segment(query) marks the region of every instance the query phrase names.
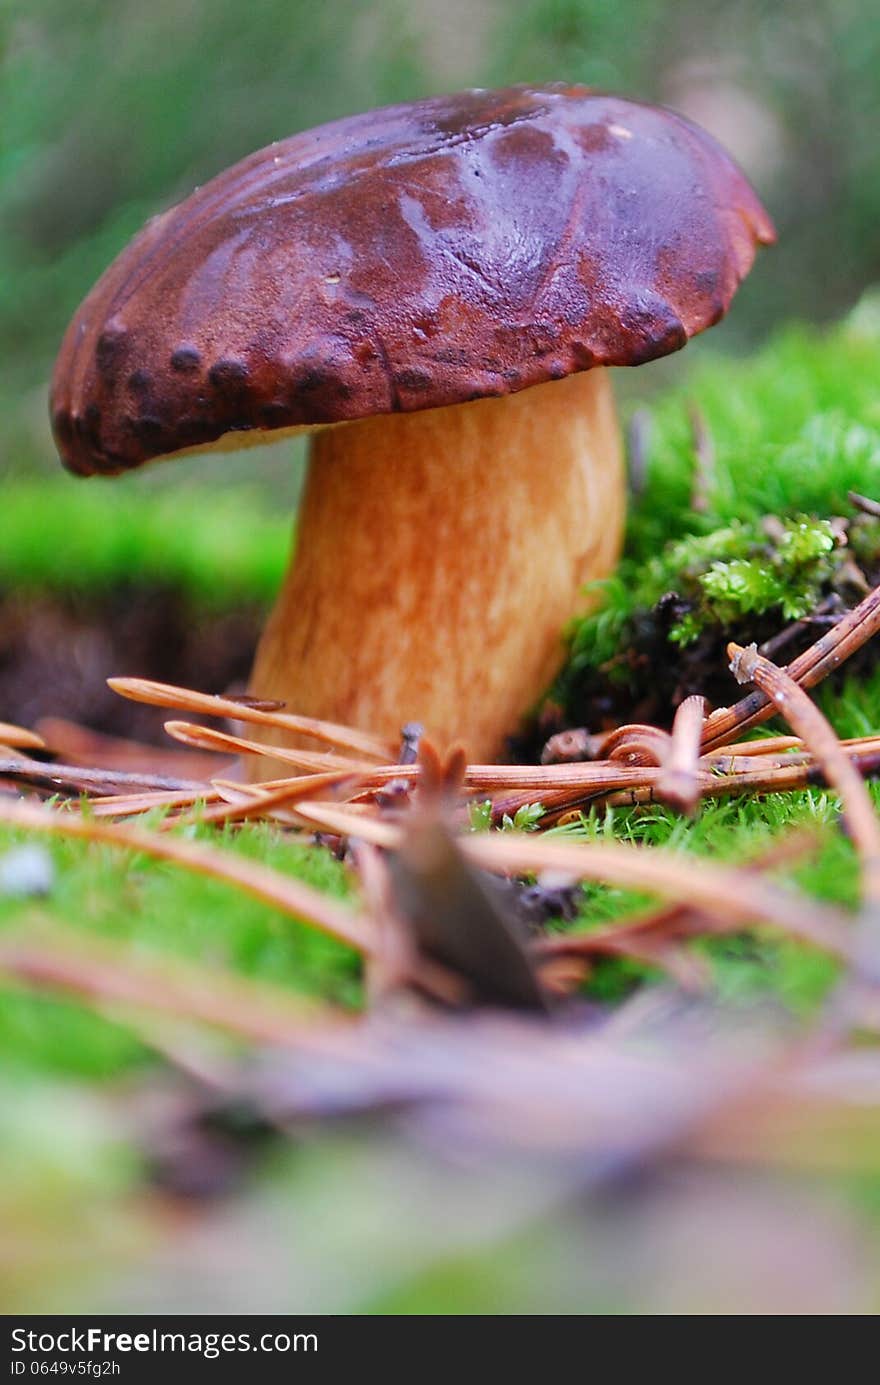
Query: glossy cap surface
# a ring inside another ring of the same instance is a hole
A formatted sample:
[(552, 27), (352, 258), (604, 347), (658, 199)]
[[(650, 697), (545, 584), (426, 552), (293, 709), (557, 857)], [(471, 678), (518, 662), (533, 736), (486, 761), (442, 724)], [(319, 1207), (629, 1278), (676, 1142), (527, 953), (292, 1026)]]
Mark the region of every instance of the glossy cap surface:
[(773, 225), (739, 168), (710, 136), (677, 114), (573, 86), (464, 92), (344, 119), (269, 146), (234, 166), (155, 219), (125, 248), (81, 305), (65, 336), (53, 378), (51, 405), (56, 441), (66, 465), (80, 473), (121, 471), (161, 455), (211, 444), (229, 432), (325, 424), (385, 413), (432, 408), (515, 391), (597, 365), (634, 365), (671, 352), (724, 315), (760, 244), (774, 240)]

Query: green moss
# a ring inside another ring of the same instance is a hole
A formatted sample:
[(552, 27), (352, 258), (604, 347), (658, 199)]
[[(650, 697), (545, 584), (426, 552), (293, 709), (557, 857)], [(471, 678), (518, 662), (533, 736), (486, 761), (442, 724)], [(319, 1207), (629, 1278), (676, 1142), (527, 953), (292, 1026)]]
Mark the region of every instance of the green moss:
[[(319, 995), (349, 1006), (360, 1000), (359, 961), (348, 948), (223, 884), (191, 874), (176, 866), (103, 846), (61, 840), (50, 843), (56, 879), (49, 898), (39, 902), (0, 897), (0, 930), (21, 930), (49, 923), (75, 937), (110, 939), (136, 960), (179, 957), (215, 969), (252, 977), (306, 995)], [(10, 987), (0, 1002), (0, 1048), (8, 1065), (36, 1066), (67, 1074), (106, 1076), (146, 1059), (146, 1050), (127, 1030), (68, 1001), (30, 996)], [(200, 829), (197, 835), (253, 860), (264, 862), (325, 892), (342, 897), (349, 889), (345, 870), (329, 852), (294, 841), (265, 826), (250, 826), (235, 832)], [(23, 835), (0, 827), (0, 853)]]
[[(670, 660), (719, 622), (765, 620), (773, 630), (845, 579), (845, 561), (880, 566), (880, 523), (863, 515), (850, 521), (843, 550), (832, 517), (851, 513), (849, 489), (880, 496), (880, 340), (841, 328), (831, 335), (789, 331), (749, 363), (704, 365), (687, 391), (656, 404), (645, 489), (632, 508), (624, 561), (599, 610), (572, 630), (572, 670), (593, 670), (625, 651), (640, 619), (674, 586), (688, 608), (673, 623), (660, 661)], [(46, 487), (17, 483), (6, 490), (0, 581), (14, 587), (54, 584), (88, 588), (115, 584), (123, 573), (178, 581), (198, 600), (263, 599), (275, 588), (284, 559), (287, 522), (257, 490), (238, 490), (224, 498), (194, 488), (172, 493), (128, 484), (86, 485), (61, 480)], [(47, 916), (58, 927), (115, 940), (134, 955), (177, 956), (356, 1005), (360, 994), (358, 962), (347, 950), (226, 888), (166, 865), (76, 843), (52, 844), (58, 875), (51, 897), (39, 905), (0, 900), (0, 927), (25, 927)], [(797, 794), (706, 803), (693, 822), (659, 806), (587, 815), (565, 832), (588, 839), (606, 836), (734, 862), (752, 856), (794, 826), (819, 828), (822, 846), (786, 877), (815, 896), (854, 905), (856, 873), (852, 849), (840, 831), (835, 796), (816, 789)], [(148, 1058), (131, 1034), (75, 1005), (8, 992), (0, 1009), (0, 1044), (14, 1065), (104, 1077)], [(834, 967), (822, 957), (765, 929), (700, 943), (719, 991), (733, 1001), (768, 992), (796, 1013), (807, 1013), (833, 980)], [(268, 828), (250, 827), (234, 833), (212, 834), (220, 843), (337, 893), (348, 888), (345, 873), (329, 853), (299, 844)], [(841, 735), (865, 734), (880, 727), (880, 669), (859, 667), (818, 696)], [(645, 906), (646, 895), (589, 884), (575, 928), (594, 928)], [(716, 452), (704, 512), (690, 509), (695, 453), (688, 409), (697, 401)], [(591, 983), (593, 995), (609, 1003), (653, 975), (648, 969), (610, 962), (599, 967)], [(518, 825), (532, 825), (540, 805), (522, 811)], [(476, 807), (474, 827), (489, 825)], [(648, 669), (654, 679), (663, 671), (656, 660)], [(17, 835), (0, 832), (0, 849)], [(613, 674), (630, 677), (624, 660)]]
[(230, 489), (184, 486), (147, 490), (133, 478), (120, 478), (112, 484), (60, 478), (7, 480), (2, 487), (2, 542), (0, 546), (0, 588), (98, 593), (133, 582), (176, 588), (201, 606), (227, 608), (247, 601), (270, 602), (280, 585), (290, 541), (291, 516), (274, 508), (264, 492), (238, 485)]
[[(862, 594), (858, 569), (873, 582), (880, 572), (880, 522), (853, 509), (851, 490), (880, 498), (880, 406), (874, 382), (880, 373), (880, 336), (845, 325), (826, 335), (800, 328), (786, 332), (749, 362), (703, 365), (686, 391), (659, 401), (652, 415), (643, 487), (631, 503), (624, 556), (613, 579), (596, 585), (597, 609), (570, 627), (570, 657), (553, 693), (574, 722), (584, 717), (584, 686), (594, 691), (597, 676), (629, 685), (634, 703), (655, 678), (658, 658), (673, 671), (679, 654), (708, 632), (718, 637), (709, 654), (714, 660), (728, 638), (743, 638), (756, 621), (758, 638), (808, 613), (831, 593), (850, 604)], [(692, 506), (697, 466), (693, 419), (695, 404), (713, 456), (701, 469), (700, 509)], [(640, 675), (629, 652), (645, 655)]]

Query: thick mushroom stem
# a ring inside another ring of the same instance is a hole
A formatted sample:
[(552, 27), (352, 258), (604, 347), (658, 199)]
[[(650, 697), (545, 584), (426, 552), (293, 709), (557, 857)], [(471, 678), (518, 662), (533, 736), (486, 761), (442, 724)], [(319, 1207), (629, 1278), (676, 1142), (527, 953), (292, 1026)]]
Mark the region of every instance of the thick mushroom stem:
[[(565, 622), (585, 605), (583, 584), (610, 574), (619, 552), (626, 504), (620, 443), (608, 372), (596, 369), (509, 395), (420, 412), (385, 415), (325, 430), (314, 437), (294, 557), (257, 653), (250, 689), (257, 696), (284, 700), (290, 710), (372, 730), (395, 742), (405, 721), (420, 721), (440, 747), (461, 740), (473, 762), (496, 757), (561, 665)], [(278, 774), (278, 761), (250, 766), (255, 774)]]

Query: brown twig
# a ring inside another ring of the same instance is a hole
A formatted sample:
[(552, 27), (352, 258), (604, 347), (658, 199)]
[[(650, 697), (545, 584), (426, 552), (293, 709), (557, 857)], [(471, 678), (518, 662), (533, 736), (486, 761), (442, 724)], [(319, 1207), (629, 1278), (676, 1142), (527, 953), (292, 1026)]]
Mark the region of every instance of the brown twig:
[(0, 721), (0, 747), (7, 747), (15, 749), (46, 749), (46, 743), (38, 734), (13, 724)]
[(350, 908), (271, 868), (204, 844), (174, 839), (153, 832), (90, 820), (71, 813), (54, 812), (46, 808), (20, 803), (0, 801), (0, 821), (27, 830), (96, 842), (170, 861), (194, 873), (227, 882), (288, 915), (311, 925), (361, 952), (368, 952), (374, 944), (373, 931), (362, 917)]
[[(719, 766), (719, 773), (708, 776), (701, 785), (701, 796), (707, 798), (733, 797), (737, 796), (788, 792), (828, 782), (823, 767), (811, 760), (797, 759), (793, 763), (727, 774)], [(590, 806), (594, 808), (639, 806), (657, 801), (653, 784), (590, 798)], [(880, 750), (849, 751), (853, 766), (866, 778), (880, 774)]]
[(861, 860), (864, 893), (868, 899), (880, 903), (880, 826), (865, 784), (841, 745), (835, 732), (820, 710), (788, 673), (760, 655), (754, 646), (744, 648), (731, 642), (727, 649), (732, 671), (739, 682), (752, 682), (768, 697), (776, 710), (809, 747), (830, 784), (839, 791), (845, 807), (849, 828)]
[(857, 509), (873, 517), (880, 517), (880, 502), (876, 501), (857, 492), (852, 490), (848, 492), (848, 499)]
[[(880, 586), (872, 590), (858, 605), (841, 618), (840, 622), (788, 665), (786, 671), (793, 681), (805, 689), (815, 686), (850, 657), (880, 630)], [(704, 752), (725, 744), (734, 736), (763, 722), (774, 714), (774, 705), (764, 692), (757, 690), (730, 708), (718, 708), (705, 722), (702, 742)]]
[(88, 948), (71, 945), (70, 938), (55, 930), (40, 930), (36, 936), (7, 935), (0, 942), (0, 975), (23, 985), (75, 995), (82, 1002), (98, 1003), (102, 1009), (119, 1007), (127, 1018), (131, 1006), (154, 1010), (218, 1027), (257, 1043), (286, 1044), (301, 1042), (321, 1018), (337, 1020), (340, 1014), (328, 1005), (298, 998), (280, 989), (178, 961), (173, 964), (148, 963), (140, 956), (135, 960), (111, 944), (90, 942)]
[[(277, 787), (268, 789), (264, 786), (253, 786), (261, 791), (251, 794), (242, 791), (235, 802), (226, 801), (213, 807), (203, 809), (192, 821), (217, 825), (263, 816), (272, 816), (278, 809), (292, 806), (299, 800), (334, 789), (352, 789), (358, 784), (358, 777), (345, 771), (337, 770), (322, 774), (306, 775), (298, 779), (289, 780)], [(178, 822), (187, 820), (179, 817)]]
[(505, 833), (492, 836), (474, 835), (461, 843), (466, 855), (486, 869), (517, 873), (552, 869), (573, 879), (599, 880), (625, 888), (644, 889), (688, 903), (739, 926), (765, 921), (844, 960), (851, 960), (854, 950), (845, 914), (736, 868), (722, 867), (656, 847), (648, 849), (617, 843), (590, 843), (550, 842), (536, 834)]
[(191, 807), (200, 802), (206, 804), (215, 803), (220, 796), (212, 785), (206, 784), (197, 790), (181, 791), (152, 791), (144, 793), (110, 795), (96, 797), (89, 800), (88, 811), (93, 818), (106, 817), (121, 818), (145, 814), (160, 809), (172, 810)]
[[(345, 770), (371, 776), (379, 767), (372, 762), (360, 761), (333, 753), (308, 751), (257, 742), (208, 727), (172, 719), (164, 724), (165, 731), (174, 739), (184, 744), (201, 749), (261, 756), (289, 763), (308, 772), (323, 772), (329, 770)], [(406, 767), (395, 767), (399, 773), (405, 772)]]
[(702, 730), (706, 711), (706, 702), (703, 697), (696, 695), (685, 698), (676, 711), (669, 744), (655, 788), (657, 796), (688, 815), (693, 813), (700, 798), (702, 782), (699, 761)]
[(52, 794), (63, 792), (77, 796), (94, 793), (105, 794), (114, 787), (133, 789), (148, 789), (166, 792), (204, 792), (206, 785), (166, 776), (93, 769), (61, 764), (48, 764), (23, 758), (0, 761), (0, 778), (41, 789)]
[[(133, 678), (112, 678), (107, 680), (112, 690), (126, 698), (151, 705), (250, 722), (287, 731), (292, 734), (308, 736), (317, 741), (337, 746), (383, 761), (392, 759), (395, 752), (393, 747), (376, 737), (350, 727), (302, 716), (263, 710), (258, 702), (244, 702), (213, 695), (209, 695), (149, 680)], [(263, 745), (263, 753), (269, 753), (269, 748)], [(273, 756), (278, 747), (271, 746)]]

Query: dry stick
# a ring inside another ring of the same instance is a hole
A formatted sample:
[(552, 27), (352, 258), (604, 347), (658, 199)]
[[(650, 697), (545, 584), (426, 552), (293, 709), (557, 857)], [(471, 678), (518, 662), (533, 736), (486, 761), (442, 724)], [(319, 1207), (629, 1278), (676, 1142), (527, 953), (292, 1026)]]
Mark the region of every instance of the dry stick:
[[(111, 795), (89, 799), (88, 809), (92, 817), (114, 816), (122, 817), (146, 813), (158, 808), (188, 808), (198, 803), (213, 804), (222, 799), (228, 803), (234, 802), (226, 789), (239, 793), (237, 801), (258, 799), (275, 791), (289, 789), (295, 793), (309, 783), (320, 790), (322, 775), (304, 775), (296, 777), (267, 781), (255, 786), (244, 782), (235, 784), (219, 777), (200, 787), (197, 792), (155, 792), (127, 795)], [(348, 771), (328, 771), (328, 777), (343, 779), (350, 777)]]
[[(790, 678), (804, 688), (813, 687), (850, 657), (880, 630), (880, 587), (876, 587), (857, 606), (843, 617), (840, 622), (788, 665), (786, 670)], [(775, 709), (769, 698), (762, 691), (755, 691), (730, 708), (720, 708), (706, 720), (703, 736), (703, 750), (708, 751), (724, 744), (734, 735), (761, 723), (773, 715)]]
[(11, 760), (0, 760), (0, 778), (55, 792), (65, 792), (77, 795), (97, 791), (105, 794), (115, 785), (164, 791), (203, 791), (206, 786), (195, 781), (179, 779), (175, 777), (117, 771), (93, 770), (62, 764), (48, 764), (23, 758)]
[[(828, 782), (823, 768), (810, 753), (760, 757), (729, 756), (716, 752), (700, 759), (700, 795), (704, 798), (739, 796), (748, 793), (785, 792)], [(657, 802), (656, 785), (646, 773), (643, 784), (616, 790), (568, 795), (566, 804), (564, 794), (558, 794), (555, 818), (566, 811), (574, 813), (588, 806), (594, 808), (637, 806)], [(861, 776), (871, 777), (880, 772), (880, 738), (868, 737), (862, 742), (841, 743), (844, 753)], [(508, 799), (507, 812), (513, 812), (526, 797)], [(551, 825), (549, 815), (542, 822), (542, 828)]]
[(188, 820), (184, 815), (176, 819), (180, 824), (189, 821), (201, 823), (220, 824), (267, 814), (281, 807), (286, 807), (314, 794), (319, 794), (329, 789), (350, 788), (358, 784), (358, 776), (344, 771), (332, 771), (327, 773), (303, 776), (297, 780), (291, 780), (277, 788), (251, 796), (242, 794), (237, 802), (226, 801), (212, 808), (208, 808)]
[[(731, 774), (723, 773), (708, 776), (702, 785), (701, 796), (707, 798), (786, 792), (829, 782), (822, 766), (811, 759), (806, 761), (800, 760), (791, 765), (778, 765), (766, 769), (760, 768)], [(655, 802), (655, 792), (652, 784), (644, 787), (595, 796), (589, 799), (590, 806), (595, 808), (639, 806)], [(880, 749), (849, 751), (849, 757), (861, 776), (872, 777), (880, 773)]]
[(0, 747), (6, 747), (18, 749), (46, 749), (45, 741), (37, 734), (13, 724), (0, 721)]
[(35, 937), (7, 936), (0, 942), (0, 975), (21, 984), (75, 995), (82, 1001), (100, 1002), (102, 1008), (121, 1006), (127, 1021), (131, 1006), (153, 1009), (216, 1026), (258, 1043), (289, 1044), (301, 1041), (312, 1032), (317, 1018), (338, 1018), (338, 1012), (316, 1002), (301, 1002), (279, 989), (176, 961), (173, 968), (133, 960), (108, 944), (86, 949), (72, 947), (68, 937), (52, 932)]
[[(493, 815), (497, 817), (539, 799), (547, 809), (556, 813), (571, 811), (592, 801), (623, 803), (654, 801), (655, 785), (662, 771), (654, 767), (621, 765), (611, 760), (597, 763), (572, 763), (546, 766), (470, 765), (466, 771), (466, 785), (471, 791), (504, 796), (493, 800)], [(706, 796), (728, 796), (739, 792), (780, 790), (803, 787), (815, 772), (808, 757), (783, 756), (766, 765), (759, 762), (772, 757), (744, 756), (743, 772), (733, 756), (720, 754), (702, 758), (698, 767), (701, 792)], [(393, 766), (363, 767), (359, 798), (365, 798), (383, 783), (404, 776), (418, 778), (419, 766)], [(857, 761), (880, 743), (877, 738), (863, 738), (846, 745), (847, 752)], [(261, 786), (230, 785), (239, 796), (275, 786), (286, 781), (269, 781)], [(793, 738), (776, 738), (767, 744), (776, 746), (780, 740), (801, 746), (801, 740)], [(863, 763), (866, 771), (872, 770), (870, 757)], [(315, 756), (321, 766), (327, 757)], [(351, 767), (352, 762), (336, 761)], [(225, 781), (213, 780), (218, 787)], [(212, 731), (210, 737), (223, 735)]]
[(880, 502), (876, 501), (857, 492), (852, 490), (848, 492), (848, 499), (858, 509), (874, 517), (880, 517)]
[(810, 748), (829, 782), (840, 794), (845, 808), (849, 830), (860, 858), (863, 893), (867, 899), (880, 904), (880, 825), (864, 782), (848, 757), (833, 729), (820, 710), (788, 673), (757, 653), (755, 646), (745, 648), (731, 642), (727, 650), (732, 672), (740, 683), (753, 682)]
[(739, 927), (763, 920), (844, 960), (852, 960), (854, 950), (845, 915), (838, 910), (785, 889), (741, 869), (721, 867), (658, 848), (645, 849), (618, 843), (551, 843), (534, 834), (507, 833), (461, 839), (461, 848), (475, 863), (487, 869), (514, 873), (553, 870), (574, 878), (599, 880), (625, 888), (641, 888), (689, 903)]
[(699, 800), (702, 780), (699, 764), (701, 738), (706, 710), (706, 700), (701, 696), (696, 695), (685, 698), (675, 713), (670, 742), (655, 789), (657, 796), (688, 815), (693, 813)]
[[(349, 727), (312, 718), (277, 712), (268, 712), (256, 706), (215, 695), (208, 695), (150, 680), (134, 678), (111, 678), (106, 681), (113, 691), (128, 699), (154, 706), (167, 707), (269, 726), (299, 735), (306, 735), (324, 743), (339, 746), (384, 761), (394, 758), (394, 748), (379, 738)], [(263, 753), (269, 753), (264, 744)], [(278, 747), (272, 747), (273, 756)]]
[[(462, 851), (476, 864), (492, 871), (514, 873), (551, 870), (575, 879), (599, 880), (625, 888), (644, 889), (687, 902), (737, 926), (764, 920), (836, 956), (849, 960), (853, 952), (845, 915), (830, 906), (823, 905), (751, 875), (747, 871), (720, 867), (659, 848), (646, 849), (619, 843), (573, 843), (549, 842), (538, 834), (511, 833), (461, 836), (456, 839)], [(402, 830), (384, 821), (356, 817), (348, 810), (324, 804), (299, 804), (295, 811), (306, 822), (341, 836), (354, 836), (386, 849), (398, 848)]]
[(591, 758), (596, 761), (619, 758), (621, 754), (625, 756), (633, 747), (637, 747), (640, 752), (644, 751), (651, 757), (649, 763), (660, 764), (668, 746), (669, 733), (655, 726), (638, 723), (628, 723), (595, 737), (594, 753)]
[(374, 943), (373, 932), (360, 914), (269, 867), (234, 857), (229, 853), (198, 843), (180, 841), (143, 830), (92, 821), (73, 814), (54, 812), (42, 807), (0, 800), (0, 821), (27, 830), (77, 838), (102, 843), (173, 862), (194, 873), (230, 883), (263, 902), (315, 927), (361, 952), (371, 952)]
[[(763, 737), (757, 740), (740, 742), (726, 743), (724, 747), (724, 753), (728, 755), (745, 756), (759, 756), (767, 754), (775, 754), (803, 747), (803, 741), (797, 736), (776, 736), (774, 737)], [(707, 752), (703, 749), (704, 757), (714, 752)]]
[(216, 802), (220, 795), (210, 784), (206, 784), (198, 791), (176, 791), (112, 795), (89, 799), (88, 810), (91, 817), (111, 817), (118, 818), (145, 814), (160, 808), (174, 809), (191, 807), (200, 802), (208, 804)]
[(691, 507), (695, 512), (703, 513), (709, 508), (709, 498), (715, 484), (715, 472), (716, 460), (714, 443), (703, 413), (696, 403), (691, 403), (689, 411), (694, 448), (695, 465), (692, 488)]
[[(546, 788), (579, 787), (601, 789), (623, 787), (644, 782), (646, 776), (659, 771), (607, 761), (599, 764), (569, 764), (557, 766), (469, 765), (464, 779), (468, 788), (479, 790), (506, 787), (539, 790)], [(343, 769), (359, 774), (365, 786), (378, 787), (394, 779), (418, 780), (421, 772), (420, 765), (373, 765), (326, 753), (301, 751), (273, 746), (273, 755), (306, 770), (317, 771)], [(265, 755), (266, 747), (262, 744), (190, 723), (171, 721), (165, 724), (166, 731), (177, 741), (200, 748)]]
[(184, 744), (206, 750), (252, 754), (283, 761), (310, 772), (322, 772), (328, 770), (344, 770), (370, 776), (380, 769), (373, 762), (358, 761), (348, 757), (326, 752), (313, 752), (278, 746), (271, 746), (191, 723), (173, 720), (164, 723), (164, 729), (172, 738)]
[[(674, 931), (677, 935), (726, 929), (705, 908), (696, 914), (691, 904), (678, 901), (668, 901), (659, 906), (652, 906), (629, 915), (615, 922), (587, 933), (570, 932), (547, 934), (534, 940), (531, 947), (538, 956), (585, 955), (606, 950), (607, 946), (649, 933)], [(762, 873), (798, 862), (816, 850), (820, 840), (820, 834), (815, 829), (794, 829), (786, 832), (769, 846), (739, 863), (738, 868), (746, 872)]]
[[(753, 757), (765, 754), (772, 755), (782, 752), (805, 749), (805, 744), (801, 737), (794, 736), (779, 736), (775, 737), (765, 737), (758, 740), (724, 744), (723, 751), (704, 753), (704, 760), (713, 757), (720, 758), (724, 755)], [(875, 734), (841, 739), (840, 744), (846, 749), (872, 748), (880, 747), (880, 734)], [(786, 753), (786, 761), (790, 758)]]
[[(645, 787), (653, 799), (652, 781), (657, 775), (608, 761), (578, 766), (575, 781), (561, 773), (562, 766), (547, 766), (539, 773), (536, 766), (470, 766), (467, 777), (471, 788), (497, 794), (505, 790), (509, 796), (494, 800), (493, 811), (499, 817), (505, 812), (512, 814), (524, 803), (533, 802), (537, 792), (546, 808), (562, 812), (622, 784)], [(701, 769), (717, 772), (703, 785), (704, 794), (711, 796), (763, 787), (763, 778), (741, 784), (726, 777), (719, 791), (718, 771), (729, 776), (752, 769), (756, 761), (766, 761), (758, 771), (763, 777), (769, 768), (791, 769), (810, 762), (807, 754), (773, 757), (771, 752), (804, 746), (800, 738), (791, 736), (739, 743), (701, 758)], [(94, 816), (128, 816), (147, 812), (159, 807), (185, 808), (198, 802), (213, 803), (221, 796), (217, 787), (228, 782), (218, 778), (190, 789), (99, 796), (90, 800), (90, 810)], [(257, 786), (243, 783), (228, 786), (241, 796), (254, 796), (290, 785), (305, 784), (310, 775), (266, 781)], [(371, 768), (369, 775), (370, 785), (359, 790), (357, 797), (369, 798), (381, 783), (400, 776), (400, 765)], [(852, 758), (880, 748), (880, 737), (860, 737), (841, 742)], [(798, 787), (809, 781), (800, 773), (778, 782), (776, 788)], [(517, 793), (511, 784), (524, 779), (531, 783), (531, 789)], [(41, 770), (51, 778), (52, 767), (46, 766)], [(403, 767), (409, 775), (418, 772), (412, 767)], [(339, 761), (350, 767), (351, 761)]]

